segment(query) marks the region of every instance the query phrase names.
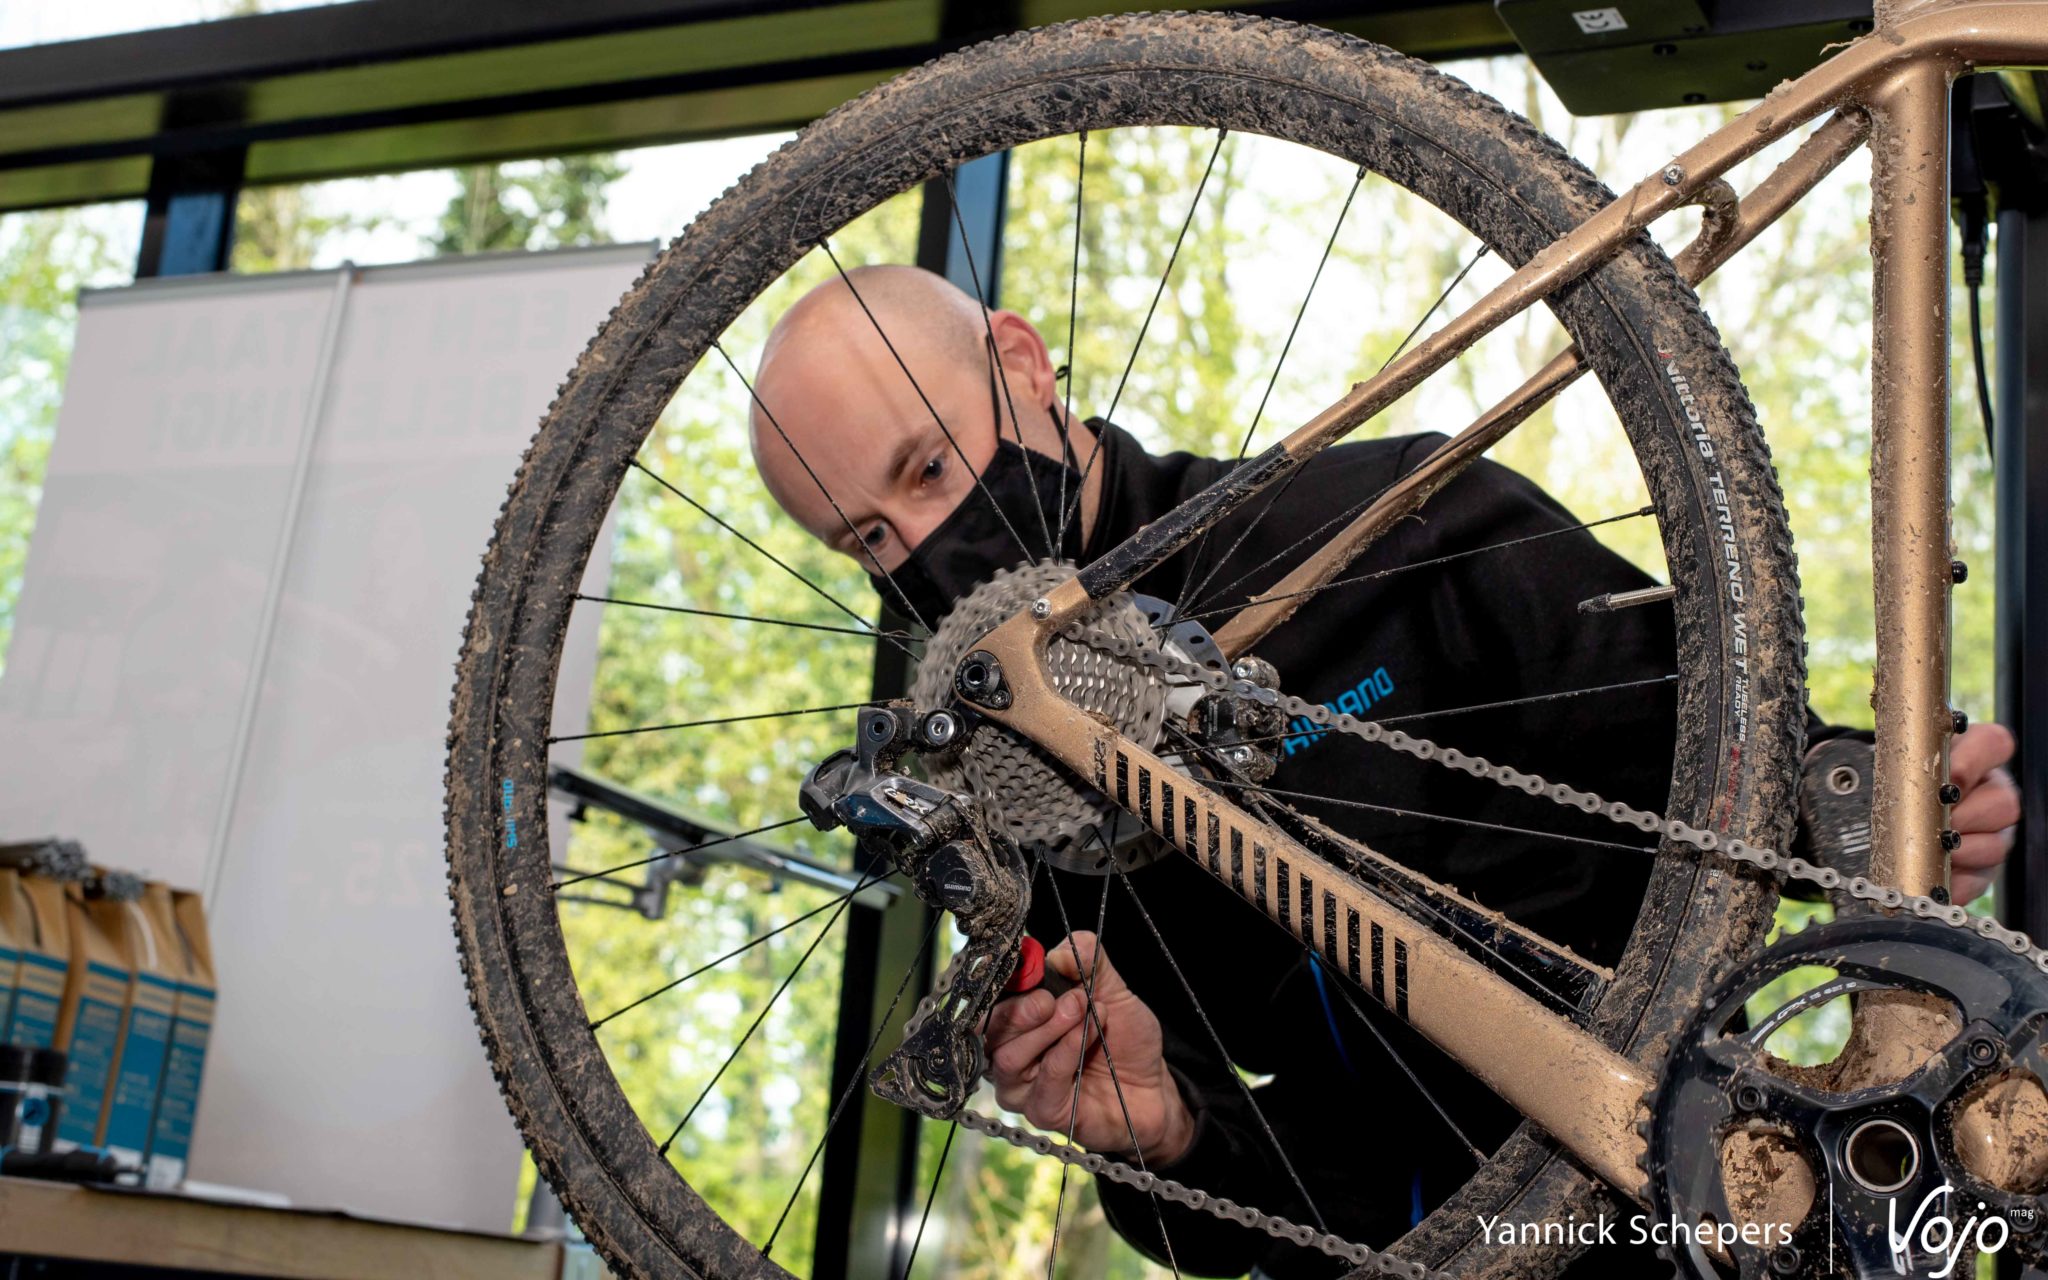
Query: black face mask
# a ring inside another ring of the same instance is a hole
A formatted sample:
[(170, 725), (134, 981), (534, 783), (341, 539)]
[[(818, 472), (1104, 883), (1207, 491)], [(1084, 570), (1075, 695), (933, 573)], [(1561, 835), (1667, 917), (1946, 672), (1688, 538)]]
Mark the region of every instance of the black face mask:
[(1009, 441), (999, 441), (996, 453), (962, 501), (889, 577), (869, 574), (876, 591), (900, 613), (935, 627), (956, 601), (1003, 569), (1045, 557), (1049, 531), (1057, 534), (1058, 558), (1077, 562), (1082, 544), (1078, 513), (1060, 527), (1060, 503), (1063, 496), (1069, 508), (1078, 507), (1081, 475), (1074, 467)]

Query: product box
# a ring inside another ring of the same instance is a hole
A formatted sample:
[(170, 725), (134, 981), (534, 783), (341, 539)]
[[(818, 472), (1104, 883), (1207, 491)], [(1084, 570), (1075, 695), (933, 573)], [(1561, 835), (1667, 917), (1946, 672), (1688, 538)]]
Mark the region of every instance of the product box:
[(18, 873), (11, 867), (0, 867), (0, 1045), (7, 1044), (17, 990), (20, 984), (21, 952), (19, 937), (25, 911), (18, 888)]
[(12, 1015), (6, 1031), (7, 1042), (31, 1048), (54, 1048), (66, 990), (69, 965), (69, 923), (63, 883), (35, 874), (10, 874), (6, 885), (13, 899), (20, 959)]
[[(127, 958), (129, 974), (122, 1025), (98, 1142), (125, 1167), (141, 1170), (161, 1084), (182, 963), (168, 928), (170, 908), (169, 890), (160, 885), (145, 887), (125, 877), (107, 876), (99, 880), (100, 892), (87, 908)], [(151, 892), (161, 900), (161, 911), (149, 910)]]
[(118, 939), (108, 934), (101, 916), (89, 909), (83, 884), (63, 887), (70, 938), (70, 963), (56, 1030), (56, 1047), (69, 1055), (65, 1097), (52, 1148), (59, 1153), (98, 1144), (101, 1121), (112, 1084), (130, 983), (128, 960)]
[[(146, 1186), (162, 1189), (174, 1188), (182, 1182), (187, 1163), (216, 1000), (215, 976), (205, 916), (199, 894), (176, 891), (167, 895), (172, 941), (183, 969), (179, 982), (169, 1046), (146, 1157)], [(146, 907), (157, 901), (145, 895)]]

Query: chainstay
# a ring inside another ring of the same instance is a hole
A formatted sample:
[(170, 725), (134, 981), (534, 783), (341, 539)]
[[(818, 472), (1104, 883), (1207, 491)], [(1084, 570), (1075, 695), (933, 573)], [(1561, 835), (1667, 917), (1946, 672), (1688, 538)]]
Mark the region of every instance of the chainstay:
[[(1486, 760), (1238, 677), (1174, 657), (1156, 644), (1137, 644), (1071, 624), (1059, 632), (1065, 638), (1230, 696), (1271, 706), (1322, 729), (1354, 737), (1457, 771), (1757, 868), (1777, 878), (1812, 884), (1836, 901), (1866, 903), (1978, 934), (2024, 957), (2048, 974), (2048, 950), (2035, 945), (2025, 933), (1929, 896), (1907, 894), (1863, 876), (1845, 877), (1836, 869), (1689, 824)], [(964, 1127), (1154, 1196), (1387, 1275), (1432, 1280), (1443, 1273), (1254, 1208), (968, 1109), (955, 1118)], [(942, 1003), (959, 962), (957, 955), (945, 968), (906, 1026), (912, 1031)]]
[(1815, 885), (1833, 899), (1868, 903), (1978, 934), (2029, 960), (2048, 974), (2048, 951), (2035, 945), (2024, 932), (2007, 928), (1988, 916), (1973, 916), (1960, 906), (1879, 884), (1863, 876), (1845, 877), (1836, 869), (1687, 824), (1506, 766), (1367, 720), (1174, 657), (1155, 644), (1137, 645), (1069, 624), (1060, 634), (1110, 654), (1208, 687), (1220, 693), (1276, 707), (1292, 717), (1305, 718), (1319, 729), (1346, 734), (1432, 763), (1672, 840), (1763, 870), (1782, 880), (1795, 880)]

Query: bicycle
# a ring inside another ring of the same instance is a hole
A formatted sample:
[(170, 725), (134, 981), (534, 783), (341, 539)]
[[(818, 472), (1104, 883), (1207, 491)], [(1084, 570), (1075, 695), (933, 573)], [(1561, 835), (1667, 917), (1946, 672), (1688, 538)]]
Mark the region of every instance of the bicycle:
[[(486, 557), (461, 658), (450, 732), (448, 820), (451, 896), (474, 1008), (497, 1074), (541, 1169), (613, 1268), (632, 1276), (784, 1274), (687, 1184), (618, 1087), (566, 953), (546, 835), (548, 750), (555, 678), (584, 566), (629, 471), (640, 470), (742, 539), (744, 535), (637, 459), (659, 413), (749, 302), (859, 215), (978, 156), (1059, 136), (1088, 135), (1164, 124), (1275, 135), (1380, 175), (1450, 215), (1514, 269), (1507, 278), (1282, 440), (1106, 555), (979, 599), (978, 623), (919, 669), (938, 701), (864, 705), (856, 750), (810, 778), (813, 818), (850, 821), (839, 801), (932, 786), (902, 773), (903, 754), (941, 751), (962, 728), (1042, 751), (1085, 805), (1106, 801), (1210, 873), (1494, 1088), (1529, 1121), (1458, 1191), (1384, 1251), (1227, 1202), (1204, 1209), (1379, 1274), (1531, 1274), (1558, 1266), (1570, 1244), (1481, 1239), (1478, 1221), (1588, 1218), (1610, 1193), (1695, 1227), (1778, 1213), (1784, 1236), (1670, 1241), (1691, 1274), (1883, 1274), (1895, 1258), (1880, 1224), (1950, 1182), (2012, 1228), (2000, 1244), (2040, 1261), (2037, 1207), (2048, 951), (1946, 901), (1948, 590), (1945, 146), (1949, 81), (1983, 67), (2048, 63), (2048, 6), (2011, 0), (1898, 1), (1863, 36), (1617, 198), (1519, 118), (1427, 65), (1335, 33), (1225, 14), (1095, 19), (1002, 38), (913, 71), (817, 121), (702, 215), (628, 293), (562, 388), (521, 467)], [(1482, 453), (1590, 370), (1629, 433), (1661, 530), (1678, 633), (1677, 736), (1667, 804), (1643, 809), (1284, 693), (1252, 650)], [(1875, 543), (1878, 633), (1873, 861), (1867, 878), (1789, 855), (1804, 679), (1796, 566), (1766, 446), (1733, 367), (1691, 291), (1868, 139), (1873, 149)], [(1227, 750), (1259, 735), (1177, 744), (1074, 704), (1043, 663), (1053, 646), (1079, 646), (1138, 682), (1216, 698), (1272, 737), (1273, 713), (1658, 838), (1627, 949), (1607, 968), (1530, 937), (1511, 940), (1575, 975), (1583, 998), (1562, 1014), (1503, 971), (1458, 922), (1484, 910), (1342, 838), (1319, 845), (1247, 798)], [(1100, 625), (1136, 581), (1538, 301), (1568, 331), (1569, 346), (1217, 627), (1170, 642), (1171, 612), (1129, 633)], [(921, 831), (893, 846), (915, 892), (937, 901), (927, 870), (941, 848), (977, 850), (967, 949), (910, 1023), (920, 1053), (885, 1058), (885, 1097), (1199, 1210), (1200, 1191), (970, 1111), (972, 1031), (1013, 964), (1019, 877), (1002, 832), (936, 786)], [(1914, 1070), (1837, 1087), (1762, 1066), (1761, 1041), (1788, 1018), (1847, 991), (1887, 1023)], [(1781, 884), (1813, 888), (1861, 915), (1758, 949)], [(1818, 963), (1838, 979), (1745, 1030), (1744, 1003), (1774, 978)], [(1721, 178), (1733, 164), (1832, 112), (1787, 160), (1740, 200)], [(1644, 233), (1659, 217), (1697, 204), (1701, 233), (1673, 262)], [(1744, 1142), (1780, 1171), (1748, 1184), (1728, 1165)], [(1931, 1270), (1944, 1250), (1915, 1236), (1900, 1259)], [(834, 601), (880, 644), (902, 642)]]

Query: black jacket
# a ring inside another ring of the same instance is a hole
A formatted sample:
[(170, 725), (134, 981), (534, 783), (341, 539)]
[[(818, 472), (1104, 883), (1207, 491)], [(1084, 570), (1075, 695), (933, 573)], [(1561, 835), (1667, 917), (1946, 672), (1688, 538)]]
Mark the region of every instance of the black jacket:
[[(1322, 594), (1254, 649), (1277, 667), (1285, 690), (1644, 808), (1662, 810), (1675, 734), (1674, 617), (1666, 604), (1581, 614), (1580, 600), (1652, 582), (1577, 526), (1580, 521), (1524, 477), (1482, 460), (1360, 557), (1345, 576), (1401, 571)], [(1058, 895), (1039, 882), (1029, 929), (1046, 944), (1095, 925), (1102, 893), (1109, 892), (1103, 947), (1165, 1027), (1168, 1059), (1198, 1115), (1198, 1136), (1187, 1156), (1160, 1172), (1212, 1193), (1383, 1247), (1473, 1173), (1474, 1157), (1348, 1006), (1335, 974), (1317, 975), (1295, 938), (1254, 918), (1227, 888), (1185, 857), (1170, 855), (1130, 879), (1228, 1053), (1220, 1053), (1120, 882), (1056, 872)], [(1604, 964), (1620, 953), (1647, 878), (1649, 837), (1347, 737), (1302, 734), (1285, 741), (1272, 787), (1463, 820), (1456, 823), (1367, 808), (1297, 802), (1300, 809)], [(1303, 467), (1263, 520), (1264, 494), (1219, 526), (1204, 548), (1197, 581), (1250, 529), (1192, 609), (1217, 609), (1270, 586), (1323, 538), (1289, 547), (1413, 469), (1444, 437), (1432, 435), (1345, 443)], [(1105, 501), (1085, 554), (1091, 559), (1208, 484), (1230, 465), (1181, 453), (1154, 458), (1121, 430), (1096, 424), (1104, 433)], [(1189, 1210), (1163, 1207), (1177, 1265), (1191, 1275), (1237, 1275), (1255, 1265), (1285, 1280), (1340, 1274), (1333, 1260)], [(1477, 1147), (1490, 1152), (1516, 1123), (1512, 1112), (1450, 1060), (1361, 996), (1354, 998)], [(1103, 1205), (1119, 1233), (1163, 1260), (1155, 1207), (1146, 1195), (1098, 1179)], [(1190, 548), (1135, 585), (1144, 593), (1174, 600), (1189, 579)], [(1266, 1079), (1254, 1093), (1294, 1166), (1290, 1176), (1233, 1076), (1233, 1066)], [(1492, 710), (1461, 708), (1618, 684), (1630, 687)], [(1581, 836), (1599, 844), (1472, 826), (1467, 822)]]

